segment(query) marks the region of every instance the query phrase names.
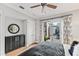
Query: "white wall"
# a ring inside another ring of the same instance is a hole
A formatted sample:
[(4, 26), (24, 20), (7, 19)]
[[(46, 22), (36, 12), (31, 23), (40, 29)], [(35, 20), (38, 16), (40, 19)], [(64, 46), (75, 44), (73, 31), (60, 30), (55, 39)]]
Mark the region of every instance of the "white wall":
[(35, 24), (36, 21), (30, 18), (24, 21), (24, 33), (26, 36), (26, 45), (27, 47), (34, 42), (36, 42), (35, 37), (36, 37), (35, 34), (36, 33)]
[[(1, 22), (0, 26), (1, 24), (1, 36), (0, 40), (2, 41), (0, 41), (1, 47), (1, 55), (5, 55), (5, 36), (9, 36), (14, 34), (10, 34), (7, 30), (8, 25), (12, 23), (17, 23), (21, 28), (22, 26), (22, 25), (24, 25), (24, 26), (25, 27), (23, 28), (27, 27), (26, 30), (27, 28), (27, 31), (25, 30), (20, 29), (22, 30), (17, 34), (20, 34), (24, 32), (24, 34), (27, 33), (26, 36), (27, 36), (26, 40), (28, 43), (28, 45), (32, 43), (31, 42), (35, 40), (35, 23), (34, 18), (33, 20), (30, 16), (29, 18), (28, 16), (17, 11), (6, 6), (2, 4), (0, 4), (0, 9), (2, 12), (1, 16), (2, 14), (2, 16), (0, 24)], [(25, 21), (23, 20), (27, 20), (30, 22), (27, 23), (26, 21), (26, 24), (21, 24), (23, 23), (22, 22), (21, 20)], [(25, 26), (26, 25), (28, 26), (26, 26)]]
[[(1, 55), (1, 44), (0, 44), (0, 55)], [(1, 42), (1, 32), (0, 32), (0, 42)], [(1, 14), (0, 14), (0, 20), (1, 20)], [(0, 31), (1, 31), (1, 26), (0, 26)], [(1, 23), (1, 21), (0, 22)], [(2, 25), (0, 24), (0, 25)]]
[(35, 21), (30, 19), (31, 20), (27, 20), (27, 45), (28, 47), (31, 43), (35, 42)]
[(0, 49), (1, 47), (0, 51), (0, 55), (6, 55), (4, 54), (5, 50), (5, 22), (4, 17), (5, 19), (4, 14), (4, 13), (2, 9), (0, 9), (0, 16), (1, 14), (0, 19), (0, 45), (1, 45)]
[(35, 39), (37, 42), (41, 42), (39, 41), (42, 40), (40, 36), (40, 20), (36, 20), (35, 27), (36, 31), (35, 29)]
[(75, 40), (79, 41), (79, 9), (78, 11), (74, 11), (73, 13), (72, 20), (72, 28), (73, 40)]
[[(24, 33), (23, 30), (24, 32), (23, 26), (24, 28), (23, 22), (24, 24), (23, 20), (15, 19), (14, 19), (10, 17), (5, 17), (6, 21), (5, 19), (5, 28), (6, 36), (10, 36), (15, 35), (24, 34)], [(15, 34), (11, 34), (8, 30), (8, 26), (11, 24), (16, 24), (20, 27), (20, 31), (19, 32)]]

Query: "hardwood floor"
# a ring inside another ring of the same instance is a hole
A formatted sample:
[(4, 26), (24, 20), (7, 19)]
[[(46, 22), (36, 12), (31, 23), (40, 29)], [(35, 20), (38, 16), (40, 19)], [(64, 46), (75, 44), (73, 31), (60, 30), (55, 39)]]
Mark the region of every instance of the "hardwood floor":
[(10, 52), (5, 55), (7, 56), (17, 56), (27, 50), (33, 47), (37, 46), (37, 44), (33, 44), (29, 45), (29, 47), (23, 47)]

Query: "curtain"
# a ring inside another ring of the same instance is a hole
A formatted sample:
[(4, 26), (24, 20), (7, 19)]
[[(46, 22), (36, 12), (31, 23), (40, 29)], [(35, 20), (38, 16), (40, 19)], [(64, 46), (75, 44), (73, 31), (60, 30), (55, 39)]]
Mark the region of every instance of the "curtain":
[(70, 44), (70, 43), (72, 39), (72, 16), (65, 16), (63, 20), (64, 25), (63, 28), (63, 40), (64, 38), (63, 42), (64, 40), (64, 44)]

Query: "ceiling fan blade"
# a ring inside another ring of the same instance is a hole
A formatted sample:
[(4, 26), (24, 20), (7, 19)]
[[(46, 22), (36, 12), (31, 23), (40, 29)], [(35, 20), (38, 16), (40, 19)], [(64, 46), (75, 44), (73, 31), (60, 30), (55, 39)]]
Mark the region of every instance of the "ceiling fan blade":
[(55, 9), (57, 8), (57, 6), (49, 4), (47, 4), (47, 7)]
[(32, 6), (29, 8), (33, 8), (41, 6), (42, 5), (34, 5), (36, 6)]

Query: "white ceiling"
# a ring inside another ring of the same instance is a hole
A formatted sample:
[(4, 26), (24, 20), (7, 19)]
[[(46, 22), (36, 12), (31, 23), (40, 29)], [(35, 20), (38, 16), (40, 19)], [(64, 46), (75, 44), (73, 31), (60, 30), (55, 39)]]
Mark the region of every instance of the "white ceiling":
[[(46, 7), (44, 8), (44, 12), (42, 13), (41, 9), (42, 11), (42, 7), (41, 6), (39, 7), (33, 8), (29, 8), (34, 5), (41, 4), (39, 3), (10, 3), (8, 4), (4, 4), (18, 11), (28, 15), (28, 16), (32, 17), (36, 19), (40, 19), (54, 15), (61, 13), (62, 13), (74, 10), (79, 9), (79, 3), (51, 3), (51, 4), (59, 6), (55, 9), (54, 9)], [(19, 6), (21, 5), (26, 9), (20, 9)]]

